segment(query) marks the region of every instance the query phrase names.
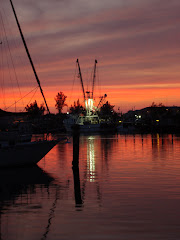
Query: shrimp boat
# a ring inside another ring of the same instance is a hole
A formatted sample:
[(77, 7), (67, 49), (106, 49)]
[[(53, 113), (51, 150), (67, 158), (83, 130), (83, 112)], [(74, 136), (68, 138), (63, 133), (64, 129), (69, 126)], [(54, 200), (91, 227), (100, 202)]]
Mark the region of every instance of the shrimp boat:
[[(7, 167), (27, 165), (31, 165), (36, 164), (55, 146), (58, 142), (63, 141), (67, 138), (63, 137), (62, 137), (55, 140), (45, 140), (31, 141), (31, 137), (30, 136), (28, 141), (27, 138), (24, 142), (24, 137), (22, 133), (21, 136), (21, 140), (17, 137), (18, 133), (14, 132), (10, 131), (0, 131), (0, 167)], [(37, 74), (32, 60), (28, 49), (17, 17), (14, 6), (13, 5), (12, 0), (10, 0), (10, 2), (16, 21), (22, 40), (34, 74), (42, 95), (47, 109), (48, 113), (50, 113), (40, 82)], [(2, 44), (1, 40), (0, 44)]]
[(64, 125), (68, 133), (74, 130), (77, 130), (81, 132), (98, 132), (100, 129), (100, 120), (95, 109), (93, 105), (93, 95), (94, 85), (96, 73), (96, 68), (97, 60), (95, 60), (94, 70), (93, 83), (92, 92), (86, 91), (85, 93), (84, 86), (81, 71), (80, 66), (78, 58), (76, 62), (77, 63), (79, 72), (78, 77), (80, 78), (83, 95), (85, 106), (85, 110), (84, 114), (70, 114), (64, 121)]
[(94, 88), (96, 76), (96, 70), (97, 60), (95, 60), (94, 66), (92, 86), (92, 90), (91, 91), (87, 91), (85, 92), (81, 71), (79, 60), (77, 59), (76, 63), (77, 63), (79, 73), (78, 76), (80, 79), (85, 107), (85, 109), (84, 113), (78, 114), (69, 114), (65, 120), (64, 121), (64, 125), (66, 129), (67, 132), (78, 131), (81, 133), (95, 133), (104, 132), (108, 131), (111, 127), (111, 122), (107, 120), (106, 121), (103, 119), (98, 116), (99, 106), (102, 102), (107, 96), (105, 93), (104, 96), (100, 97), (100, 101), (98, 105), (94, 107)]

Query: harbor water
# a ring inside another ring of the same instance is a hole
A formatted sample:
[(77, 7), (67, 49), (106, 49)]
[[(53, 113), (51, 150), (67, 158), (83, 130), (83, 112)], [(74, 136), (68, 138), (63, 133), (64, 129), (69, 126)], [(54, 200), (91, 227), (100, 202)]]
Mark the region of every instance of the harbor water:
[[(73, 139), (71, 138), (65, 143), (59, 143), (40, 161), (36, 167), (25, 167), (0, 170), (0, 240), (37, 240), (41, 239), (56, 240), (70, 240), (74, 239), (85, 240), (145, 240), (171, 240), (180, 239), (180, 136), (170, 134), (166, 135), (155, 134), (151, 135), (131, 135), (110, 134), (106, 135), (80, 135), (79, 144), (74, 142), (74, 156), (73, 152)], [(71, 166), (74, 159), (75, 167)]]

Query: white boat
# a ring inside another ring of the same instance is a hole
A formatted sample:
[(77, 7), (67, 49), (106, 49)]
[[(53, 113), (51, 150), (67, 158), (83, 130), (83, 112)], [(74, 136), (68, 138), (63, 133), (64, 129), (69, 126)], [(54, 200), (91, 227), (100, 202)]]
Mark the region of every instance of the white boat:
[(116, 129), (114, 125), (111, 121), (100, 119), (98, 115), (97, 114), (81, 116), (82, 115), (78, 115), (68, 114), (67, 118), (63, 122), (67, 132), (70, 133), (74, 131), (78, 131), (81, 133), (103, 133), (111, 131), (115, 131)]
[(63, 122), (67, 132), (71, 132), (74, 130), (76, 130), (82, 133), (93, 132), (93, 133), (104, 132), (109, 131), (109, 130), (114, 128), (114, 125), (113, 128), (112, 128), (112, 124), (110, 121), (106, 120), (100, 118), (98, 114), (99, 108), (98, 108), (103, 99), (104, 99), (108, 96), (105, 93), (101, 98), (99, 103), (97, 107), (94, 106), (94, 87), (96, 75), (96, 68), (97, 60), (95, 60), (94, 69), (93, 79), (92, 84), (92, 88), (91, 92), (87, 90), (85, 93), (84, 86), (81, 71), (80, 66), (78, 58), (77, 61), (79, 72), (78, 77), (80, 78), (83, 95), (84, 100), (85, 110), (83, 113), (79, 114), (74, 114), (72, 113), (67, 115), (67, 117)]
[(84, 116), (78, 115), (72, 115), (70, 114), (64, 121), (64, 125), (68, 133), (74, 130), (78, 130), (80, 132), (99, 132), (101, 130), (101, 126), (100, 121), (98, 115), (93, 115), (89, 116), (89, 115)]
[(20, 142), (15, 144), (11, 144), (6, 142), (1, 142), (0, 145), (0, 167), (8, 167), (21, 166), (37, 164), (59, 141), (62, 141), (66, 139), (64, 138), (59, 138), (61, 139), (53, 140), (49, 141), (49, 140), (36, 141), (32, 142)]

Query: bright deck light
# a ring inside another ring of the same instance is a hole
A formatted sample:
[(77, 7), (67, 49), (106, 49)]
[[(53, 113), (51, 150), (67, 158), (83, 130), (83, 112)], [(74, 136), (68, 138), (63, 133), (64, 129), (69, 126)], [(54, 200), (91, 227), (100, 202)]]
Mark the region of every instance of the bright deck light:
[(85, 101), (85, 103), (86, 109), (91, 110), (89, 111), (93, 110), (93, 99), (90, 99), (89, 97), (89, 99)]

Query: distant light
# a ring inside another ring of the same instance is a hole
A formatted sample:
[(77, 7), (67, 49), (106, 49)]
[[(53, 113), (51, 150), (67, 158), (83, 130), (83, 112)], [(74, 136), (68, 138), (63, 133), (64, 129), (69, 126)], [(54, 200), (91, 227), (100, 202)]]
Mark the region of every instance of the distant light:
[(122, 121), (119, 121), (120, 124)]
[(69, 114), (69, 112), (66, 113)]
[(159, 122), (159, 120), (156, 120), (156, 122)]
[(139, 115), (139, 118), (141, 118), (141, 115)]

